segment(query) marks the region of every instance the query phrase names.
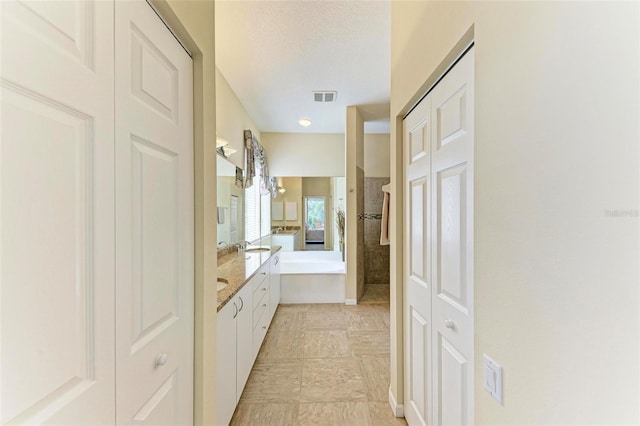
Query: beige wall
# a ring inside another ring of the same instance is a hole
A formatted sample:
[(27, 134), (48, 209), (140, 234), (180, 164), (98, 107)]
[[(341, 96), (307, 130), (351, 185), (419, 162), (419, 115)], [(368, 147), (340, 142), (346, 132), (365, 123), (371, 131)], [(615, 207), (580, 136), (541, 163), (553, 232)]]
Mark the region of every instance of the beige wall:
[[(402, 116), (453, 47), (472, 26), (475, 34), (475, 281), (475, 424), (635, 424), (639, 423), (639, 304), (638, 173), (639, 61), (639, 3), (585, 2), (393, 2), (392, 7), (392, 86), (391, 116)], [(392, 235), (392, 250), (400, 254), (392, 258), (392, 392), (402, 400), (398, 347), (401, 343), (401, 252), (401, 225), (396, 223)], [(486, 352), (504, 368), (504, 405), (497, 404), (482, 388), (481, 356)], [(391, 170), (395, 190), (401, 189), (401, 138), (397, 132), (402, 121), (392, 119)], [(635, 210), (635, 217), (612, 217), (611, 210)], [(392, 217), (403, 217), (398, 193), (392, 207)]]
[[(217, 137), (226, 140), (232, 148), (236, 149), (237, 152), (229, 156), (228, 160), (237, 166), (244, 169), (244, 130), (251, 130), (257, 139), (264, 145), (261, 136), (260, 132), (254, 123), (218, 68), (216, 66), (216, 118), (217, 128), (216, 126)], [(267, 154), (270, 162), (268, 149)]]
[(216, 137), (215, 68), (214, 1), (152, 0), (154, 6), (193, 55), (194, 89), (194, 143), (195, 217), (195, 338), (194, 361), (194, 421), (196, 425), (215, 424), (216, 372), (216, 317), (217, 295), (216, 286), (217, 276), (216, 239), (216, 157), (214, 141)]
[(364, 137), (364, 122), (357, 106), (348, 106), (346, 112), (346, 133), (345, 137), (346, 151), (346, 179), (347, 197), (345, 205), (346, 225), (345, 237), (346, 271), (346, 286), (345, 297), (349, 303), (357, 301), (358, 297), (358, 234), (358, 204), (360, 196), (358, 189), (358, 169), (362, 169), (364, 165), (363, 151)]
[(364, 171), (366, 177), (390, 177), (390, 161), (389, 157), (390, 141), (390, 134), (364, 134), (364, 152), (363, 156), (364, 160)]
[[(327, 177), (304, 177), (302, 180), (302, 190), (303, 204), (304, 202), (304, 197), (311, 196), (319, 196), (325, 198), (325, 249), (332, 249), (333, 245), (333, 223), (334, 217), (332, 209), (333, 204), (332, 199), (332, 187), (331, 178)], [(304, 213), (304, 205), (303, 207), (303, 215)]]
[(293, 133), (271, 133), (263, 132), (262, 137), (262, 142), (267, 150), (269, 157), (270, 172), (274, 176), (297, 176), (304, 177), (335, 176), (344, 176), (345, 170), (345, 155), (344, 134), (315, 134)]
[(280, 185), (287, 191), (283, 194), (278, 192), (277, 197), (271, 201), (273, 202), (282, 202), (285, 213), (285, 219), (287, 219), (286, 214), (286, 202), (297, 202), (297, 220), (286, 220), (280, 221), (272, 220), (272, 226), (298, 226), (302, 227), (303, 221), (302, 198), (302, 178), (298, 177), (287, 177), (279, 179)]

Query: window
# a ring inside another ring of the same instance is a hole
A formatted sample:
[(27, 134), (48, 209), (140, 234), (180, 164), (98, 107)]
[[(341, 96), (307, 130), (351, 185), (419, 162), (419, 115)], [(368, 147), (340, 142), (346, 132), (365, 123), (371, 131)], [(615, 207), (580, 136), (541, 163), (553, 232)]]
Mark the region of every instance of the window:
[(261, 183), (260, 173), (261, 171), (259, 165), (256, 164), (256, 175), (253, 179), (253, 185), (249, 188), (245, 189), (245, 239), (252, 243), (256, 242), (262, 237), (269, 236), (271, 231), (270, 194), (261, 195), (260, 191)]
[(260, 206), (259, 177), (259, 173), (257, 170), (254, 179), (254, 184), (245, 190), (245, 239), (250, 242), (254, 242), (260, 239)]
[(270, 235), (271, 231), (271, 196), (268, 192), (267, 194), (261, 196), (260, 200), (261, 220), (261, 237), (265, 237)]

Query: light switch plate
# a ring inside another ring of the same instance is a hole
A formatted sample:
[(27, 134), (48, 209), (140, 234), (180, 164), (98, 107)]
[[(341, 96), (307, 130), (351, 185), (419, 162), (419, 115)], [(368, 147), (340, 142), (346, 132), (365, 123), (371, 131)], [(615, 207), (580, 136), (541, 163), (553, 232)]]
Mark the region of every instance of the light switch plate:
[(484, 353), (483, 355), (483, 388), (495, 399), (501, 404), (503, 399), (502, 384), (502, 367)]

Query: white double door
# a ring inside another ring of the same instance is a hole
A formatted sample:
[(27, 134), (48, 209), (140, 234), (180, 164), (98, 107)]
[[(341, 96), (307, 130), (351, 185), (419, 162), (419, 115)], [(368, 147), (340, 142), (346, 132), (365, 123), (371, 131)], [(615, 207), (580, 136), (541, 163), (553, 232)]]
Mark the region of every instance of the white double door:
[(14, 1), (1, 3), (2, 27), (0, 178), (0, 424), (192, 424), (193, 360), (193, 208), (192, 61), (145, 1), (77, 1)]
[(473, 423), (473, 141), (473, 113), (474, 109), (473, 86), (474, 52), (471, 48), (403, 121), (405, 188), (405, 259), (404, 272), (405, 294), (404, 307), (405, 415), (409, 425), (464, 425)]

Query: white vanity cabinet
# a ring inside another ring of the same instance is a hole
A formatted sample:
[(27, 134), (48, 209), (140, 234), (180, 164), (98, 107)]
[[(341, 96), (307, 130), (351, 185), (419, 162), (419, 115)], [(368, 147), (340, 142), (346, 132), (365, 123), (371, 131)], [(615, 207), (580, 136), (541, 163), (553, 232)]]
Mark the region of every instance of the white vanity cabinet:
[(285, 252), (292, 251), (297, 251), (302, 250), (302, 232), (298, 231), (292, 232), (288, 231), (285, 233), (273, 233), (271, 236), (271, 244), (281, 246), (281, 251)]
[(217, 397), (216, 424), (221, 425), (229, 424), (247, 381), (257, 355), (263, 342), (280, 299), (280, 253), (277, 253), (264, 262), (252, 277), (240, 290), (217, 314)]
[(247, 380), (253, 364), (252, 351), (252, 293), (250, 287), (245, 286), (217, 313), (217, 400), (216, 423), (221, 425), (229, 423)]
[(253, 342), (252, 361), (256, 358), (262, 343), (266, 335), (270, 323), (269, 312), (270, 293), (269, 260), (260, 269), (254, 278), (253, 289)]
[(276, 253), (270, 260), (270, 302), (269, 306), (270, 312), (270, 318), (272, 319), (280, 302), (280, 289), (281, 285), (280, 264), (280, 253)]

